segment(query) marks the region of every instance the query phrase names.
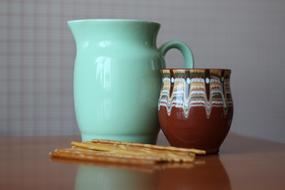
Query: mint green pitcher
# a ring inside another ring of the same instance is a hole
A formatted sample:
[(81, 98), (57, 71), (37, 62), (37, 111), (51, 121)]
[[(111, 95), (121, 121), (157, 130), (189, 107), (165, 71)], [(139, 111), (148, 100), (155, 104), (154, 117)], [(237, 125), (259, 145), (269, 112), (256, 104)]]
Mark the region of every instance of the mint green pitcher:
[(156, 43), (157, 34), (160, 27), (160, 23), (136, 20), (112, 19), (88, 19), (69, 21), (68, 24), (74, 37), (77, 51), (74, 69), (74, 97), (75, 113), (77, 121), (81, 134), (82, 140), (86, 141), (94, 139), (103, 139), (145, 143), (155, 143), (159, 129), (157, 114), (157, 108), (161, 82), (160, 69), (165, 67), (165, 62), (163, 57), (169, 49), (175, 48), (181, 51), (184, 57), (185, 63), (185, 68), (193, 68), (193, 60), (191, 50), (183, 43), (179, 41), (170, 41), (157, 48)]

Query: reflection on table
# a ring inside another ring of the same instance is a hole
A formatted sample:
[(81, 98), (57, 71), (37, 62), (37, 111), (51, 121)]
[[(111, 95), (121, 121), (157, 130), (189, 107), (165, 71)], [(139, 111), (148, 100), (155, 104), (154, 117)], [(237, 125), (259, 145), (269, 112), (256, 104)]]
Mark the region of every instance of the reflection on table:
[(163, 190), (172, 189), (200, 189), (200, 190), (212, 188), (230, 190), (231, 186), (228, 175), (219, 158), (220, 157), (215, 156), (206, 158), (202, 157), (198, 158), (193, 164), (189, 164), (163, 165), (151, 167), (147, 166), (106, 165), (104, 164), (80, 164), (78, 167), (75, 184), (76, 190), (107, 189), (127, 190), (140, 189), (159, 189)]

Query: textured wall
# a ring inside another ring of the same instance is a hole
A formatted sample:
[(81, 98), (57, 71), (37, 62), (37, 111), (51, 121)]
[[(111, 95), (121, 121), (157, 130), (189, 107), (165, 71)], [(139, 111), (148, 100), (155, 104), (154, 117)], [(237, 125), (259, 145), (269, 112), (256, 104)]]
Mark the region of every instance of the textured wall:
[[(74, 44), (71, 34), (66, 25), (66, 20), (88, 18), (133, 18), (158, 21), (162, 24), (158, 39), (158, 45), (173, 38), (185, 41), (192, 47), (196, 61), (196, 67), (223, 67), (232, 69), (232, 88), (235, 107), (235, 112), (232, 131), (247, 135), (267, 138), (285, 142), (285, 103), (283, 99), (285, 92), (285, 88), (283, 76), (285, 71), (285, 36), (285, 1), (279, 0), (175, 0), (147, 0), (143, 1), (127, 0), (35, 0), (0, 0), (0, 135), (60, 135), (79, 134), (74, 118), (72, 88), (72, 82), (73, 60), (75, 55)], [(182, 64), (182, 58), (175, 50), (166, 55), (168, 66), (178, 66)]]

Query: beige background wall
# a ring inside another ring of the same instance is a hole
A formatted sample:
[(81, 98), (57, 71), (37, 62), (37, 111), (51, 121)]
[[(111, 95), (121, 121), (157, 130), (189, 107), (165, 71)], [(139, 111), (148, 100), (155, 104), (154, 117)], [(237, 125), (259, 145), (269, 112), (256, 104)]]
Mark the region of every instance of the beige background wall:
[[(284, 79), (285, 65), (285, 1), (281, 0), (148, 0), (141, 1), (127, 0), (0, 0), (0, 135), (66, 135), (79, 134), (74, 118), (72, 90), (72, 81), (73, 61), (75, 54), (73, 40), (66, 24), (66, 20), (89, 18), (133, 18), (160, 22), (162, 26), (158, 39), (159, 45), (170, 39), (179, 39), (185, 41), (192, 47), (196, 61), (196, 67), (223, 67), (232, 69), (232, 89), (235, 106), (234, 118), (231, 130), (237, 133), (285, 142), (285, 103), (284, 99), (285, 89)], [(182, 59), (179, 53), (172, 51), (167, 57), (168, 66), (182, 66)]]

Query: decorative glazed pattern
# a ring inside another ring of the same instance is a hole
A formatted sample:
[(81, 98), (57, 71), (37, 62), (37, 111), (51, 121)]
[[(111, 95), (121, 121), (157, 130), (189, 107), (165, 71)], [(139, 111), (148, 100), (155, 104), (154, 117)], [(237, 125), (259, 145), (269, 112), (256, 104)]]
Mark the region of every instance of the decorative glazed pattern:
[(166, 107), (168, 116), (171, 116), (171, 111), (174, 107), (183, 109), (184, 117), (187, 118), (189, 117), (189, 113), (192, 107), (198, 107), (200, 106), (205, 108), (207, 118), (209, 118), (213, 107), (224, 107), (224, 114), (226, 115), (229, 107), (232, 107), (232, 101), (230, 89), (230, 70), (212, 69), (180, 69), (182, 70), (177, 69), (171, 70), (165, 69), (161, 71), (163, 76), (162, 83), (162, 87), (159, 99), (159, 103), (158, 107), (159, 111), (161, 107)]

